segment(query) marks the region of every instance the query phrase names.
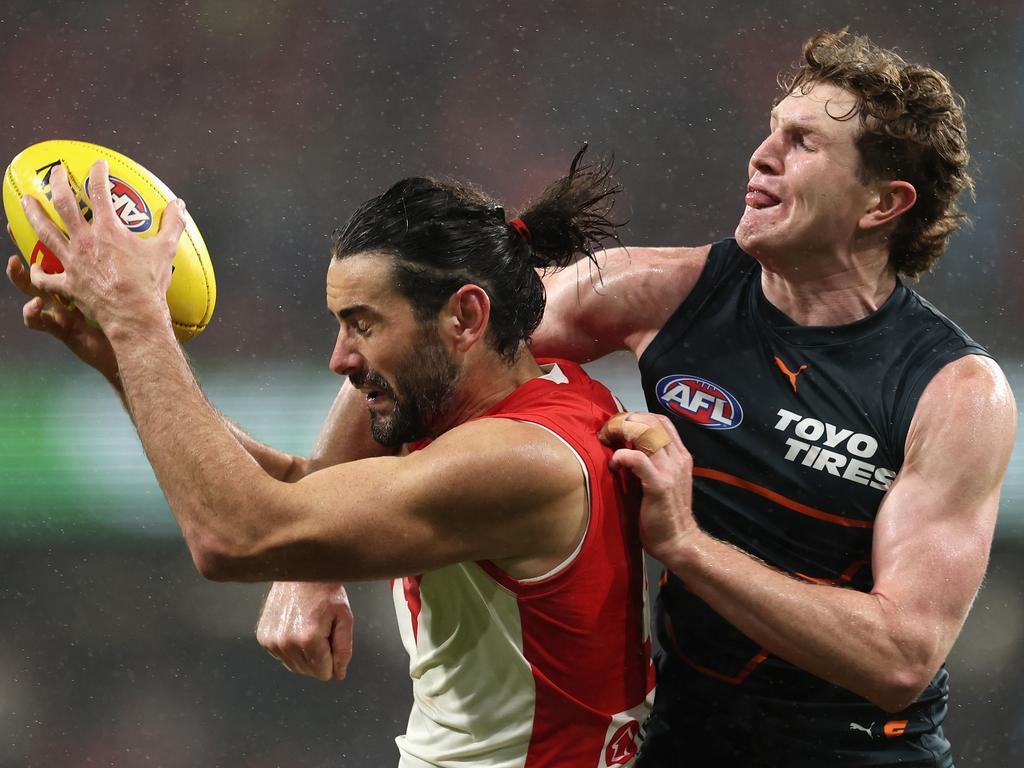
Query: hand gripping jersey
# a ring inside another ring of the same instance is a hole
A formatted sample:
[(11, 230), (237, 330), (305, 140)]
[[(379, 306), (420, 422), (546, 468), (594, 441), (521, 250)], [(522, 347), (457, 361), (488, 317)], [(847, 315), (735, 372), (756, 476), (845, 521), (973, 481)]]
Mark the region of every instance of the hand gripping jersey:
[[(800, 327), (770, 304), (761, 291), (761, 267), (731, 239), (716, 244), (694, 289), (641, 356), (640, 368), (649, 410), (669, 416), (694, 458), (694, 515), (707, 532), (802, 580), (868, 591), (872, 588), (871, 548), (874, 519), (885, 494), (902, 465), (907, 431), (920, 395), (937, 370), (961, 356), (987, 353), (916, 293), (901, 284), (875, 313), (849, 326)], [(682, 700), (697, 686), (711, 691), (721, 724), (733, 717), (807, 734), (827, 720), (828, 705), (841, 705), (835, 734), (823, 738), (833, 747), (846, 738), (879, 744), (919, 728), (937, 728), (945, 715), (946, 673), (943, 668), (915, 706), (921, 718), (889, 716), (856, 695), (813, 676), (776, 657), (734, 628), (669, 574), (660, 589), (655, 624), (660, 647), (657, 710), (678, 680)], [(760, 702), (741, 715), (727, 706)]]
[(393, 582), (393, 596), (403, 641), (409, 653), (414, 699), (406, 734), (397, 739), (403, 767), (442, 766), (508, 768), (601, 768), (633, 765), (653, 688), (642, 552), (636, 527), (641, 493), (631, 479), (607, 468), (611, 452), (595, 435), (603, 423), (619, 409), (611, 394), (572, 363), (556, 361), (545, 376), (525, 383), (481, 418), (506, 418), (532, 423), (560, 438), (575, 454), (586, 478), (590, 519), (580, 545), (562, 564), (540, 578), (513, 580), (491, 562), (466, 562)]

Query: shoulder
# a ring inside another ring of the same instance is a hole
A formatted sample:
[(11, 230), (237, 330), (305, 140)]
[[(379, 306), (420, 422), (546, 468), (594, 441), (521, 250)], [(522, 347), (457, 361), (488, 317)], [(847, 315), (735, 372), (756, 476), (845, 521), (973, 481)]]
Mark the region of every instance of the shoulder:
[(943, 346), (952, 347), (961, 346), (968, 349), (974, 349), (981, 353), (985, 352), (981, 345), (969, 336), (961, 327), (934, 305), (914, 290), (908, 286), (904, 286), (909, 300), (907, 304), (910, 309), (910, 314), (917, 317), (916, 321), (933, 335), (927, 339), (927, 345), (933, 345), (935, 338), (942, 339)]
[(982, 474), (987, 475), (997, 469), (1000, 478), (1012, 447), (1016, 430), (1016, 406), (1012, 390), (1003, 372), (994, 360), (986, 356), (969, 354), (945, 364), (927, 383), (915, 410), (907, 437), (907, 462), (912, 464), (924, 460), (965, 467), (989, 467)]
[(1014, 397), (1008, 381), (1000, 366), (991, 357), (975, 354), (968, 354), (945, 364), (932, 378), (924, 389), (919, 407), (925, 409), (924, 415), (958, 413), (964, 415), (989, 416), (1015, 416), (1016, 412)]

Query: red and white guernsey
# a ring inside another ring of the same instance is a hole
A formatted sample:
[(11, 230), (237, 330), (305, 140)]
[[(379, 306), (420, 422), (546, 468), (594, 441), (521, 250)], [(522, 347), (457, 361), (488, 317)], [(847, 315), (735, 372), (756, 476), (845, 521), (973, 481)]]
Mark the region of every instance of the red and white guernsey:
[(525, 383), (481, 418), (507, 418), (531, 423), (556, 435), (574, 452), (584, 471), (589, 499), (589, 523), (577, 549), (562, 563), (542, 577), (516, 581), (489, 561), (461, 563), (393, 582), (393, 594), (403, 641), (409, 653), (414, 702), (406, 734), (397, 739), (401, 768), (489, 766), (496, 768), (598, 768), (633, 765), (654, 687), (642, 552), (636, 527), (641, 493), (631, 479), (608, 468), (611, 451), (596, 438), (598, 428), (619, 409), (610, 392), (572, 363), (547, 361), (545, 376)]

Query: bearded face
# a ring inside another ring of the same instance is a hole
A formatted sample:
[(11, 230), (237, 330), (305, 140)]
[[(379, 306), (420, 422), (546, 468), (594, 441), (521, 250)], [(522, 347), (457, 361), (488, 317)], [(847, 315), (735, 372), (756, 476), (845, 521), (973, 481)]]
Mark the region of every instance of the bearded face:
[(377, 442), (386, 447), (395, 448), (431, 435), (432, 429), (443, 417), (455, 391), (460, 371), (459, 367), (437, 336), (435, 328), (429, 323), (420, 328), (419, 337), (404, 358), (397, 363), (390, 382), (382, 372), (370, 369), (353, 372), (349, 377), (353, 385), (365, 393), (369, 411), (372, 435)]

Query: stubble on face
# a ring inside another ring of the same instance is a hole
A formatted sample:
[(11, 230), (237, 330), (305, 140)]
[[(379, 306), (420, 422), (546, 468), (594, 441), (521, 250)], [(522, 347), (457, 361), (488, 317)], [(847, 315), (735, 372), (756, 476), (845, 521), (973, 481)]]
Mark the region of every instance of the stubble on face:
[(401, 362), (394, 375), (394, 386), (379, 372), (369, 370), (353, 373), (350, 378), (355, 386), (362, 388), (368, 386), (380, 391), (391, 400), (392, 406), (389, 413), (370, 409), (371, 434), (378, 443), (389, 448), (396, 448), (432, 435), (434, 426), (442, 420), (455, 394), (460, 372), (459, 366), (437, 336), (436, 329), (430, 324), (424, 324), (409, 354)]

